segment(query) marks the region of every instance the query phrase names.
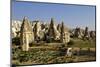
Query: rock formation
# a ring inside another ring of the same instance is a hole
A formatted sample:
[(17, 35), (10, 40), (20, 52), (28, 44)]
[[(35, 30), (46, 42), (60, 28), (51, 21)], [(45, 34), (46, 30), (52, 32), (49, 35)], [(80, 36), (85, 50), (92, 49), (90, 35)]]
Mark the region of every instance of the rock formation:
[(81, 38), (83, 38), (84, 34), (83, 33), (84, 31), (78, 27), (74, 30), (74, 37)]
[(47, 35), (47, 39), (58, 40), (59, 40), (60, 33), (58, 31), (54, 23), (54, 19), (52, 17), (51, 20), (48, 31)]
[(38, 20), (35, 24), (35, 25), (33, 29), (34, 34), (36, 42), (37, 41), (41, 39), (40, 30), (41, 32), (41, 24)]
[(67, 31), (65, 31), (64, 23), (62, 21), (61, 30), (60, 41), (63, 43), (68, 43), (70, 40), (70, 33)]
[(90, 35), (91, 39), (95, 39), (96, 37), (96, 35), (95, 31), (90, 31)]
[(19, 33), (21, 25), (21, 21), (18, 21), (12, 20), (12, 38), (19, 37), (21, 35)]
[(76, 28), (75, 31), (74, 36), (78, 38), (81, 36), (79, 36), (80, 32), (80, 28)]
[(21, 27), (20, 33), (21, 33), (20, 37), (20, 41), (22, 48), (23, 51), (28, 51), (29, 49), (29, 43), (33, 42), (34, 40), (34, 36), (32, 28), (30, 24), (30, 23), (26, 17), (24, 17)]
[(57, 29), (60, 33), (61, 31), (61, 25), (59, 23), (57, 26)]
[(90, 36), (89, 31), (87, 26), (85, 29), (84, 36), (84, 38), (88, 38), (89, 40)]
[(95, 39), (96, 35), (95, 31), (89, 31), (88, 27), (85, 27), (85, 29), (82, 29), (78, 27), (75, 28), (77, 29), (74, 29), (70, 30), (71, 37), (74, 37), (82, 39), (89, 39), (87, 40), (91, 39)]
[(19, 32), (20, 36), (19, 34), (20, 39), (20, 43), (23, 51), (28, 51), (29, 49), (29, 45), (30, 43), (34, 43), (34, 42), (38, 43), (42, 41), (42, 42), (45, 41), (43, 42), (48, 42), (49, 39), (49, 43), (56, 42), (64, 43), (68, 43), (70, 40), (70, 34), (67, 28), (64, 27), (64, 23), (62, 21), (62, 24), (58, 24), (57, 27), (54, 22), (55, 22), (53, 18), (51, 18), (51, 20), (50, 24), (48, 23), (45, 24), (40, 22), (41, 21), (32, 21), (30, 22), (25, 16), (23, 20), (20, 24), (21, 25), (17, 24), (12, 25), (12, 29), (13, 37), (16, 37), (18, 34), (15, 32)]
[(15, 30), (17, 29), (12, 26), (12, 38), (16, 37), (17, 36), (17, 32), (16, 34), (17, 31)]

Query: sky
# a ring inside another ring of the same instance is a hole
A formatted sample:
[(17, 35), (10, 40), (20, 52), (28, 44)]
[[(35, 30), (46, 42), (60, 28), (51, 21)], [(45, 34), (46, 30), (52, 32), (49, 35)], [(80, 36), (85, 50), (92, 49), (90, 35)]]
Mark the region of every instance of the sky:
[(58, 24), (56, 23), (61, 23), (63, 21), (66, 26), (70, 28), (80, 27), (84, 29), (87, 25), (89, 28), (89, 30), (95, 30), (95, 22), (96, 24), (95, 19), (96, 21), (95, 16), (95, 6), (78, 5), (68, 4), (63, 4), (47, 3), (31, 2), (27, 2), (13, 1), (12, 4), (12, 19), (15, 20), (22, 20), (24, 16), (28, 17), (28, 18), (30, 21), (39, 20), (46, 22), (50, 22), (51, 18), (54, 18), (55, 23)]

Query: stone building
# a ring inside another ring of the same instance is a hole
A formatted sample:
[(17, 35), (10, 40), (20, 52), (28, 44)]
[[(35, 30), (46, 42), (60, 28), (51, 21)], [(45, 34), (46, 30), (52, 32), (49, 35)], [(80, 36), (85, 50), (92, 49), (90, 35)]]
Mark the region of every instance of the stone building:
[(29, 20), (25, 17), (24, 18), (22, 22), (20, 33), (21, 33), (20, 37), (20, 41), (21, 45), (23, 51), (28, 51), (29, 49), (29, 43), (32, 43), (34, 40), (34, 36), (33, 32), (32, 27), (30, 24)]

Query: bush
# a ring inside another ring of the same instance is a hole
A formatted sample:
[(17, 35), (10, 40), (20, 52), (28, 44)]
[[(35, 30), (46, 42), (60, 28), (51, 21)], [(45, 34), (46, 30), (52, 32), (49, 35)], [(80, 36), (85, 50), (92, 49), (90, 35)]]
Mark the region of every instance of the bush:
[(32, 43), (29, 43), (30, 48), (31, 47), (35, 46), (34, 45), (33, 41)]
[(18, 59), (19, 55), (21, 51), (19, 48), (12, 48), (12, 56), (13, 54), (12, 59), (14, 60)]
[(21, 52), (19, 55), (19, 61), (22, 62), (26, 62), (32, 59), (32, 54), (29, 52)]
[(68, 46), (74, 45), (74, 41), (72, 40), (71, 39), (69, 43), (68, 41)]
[(20, 45), (20, 38), (18, 37), (16, 37), (12, 39), (12, 43), (14, 43), (16, 45)]
[(59, 56), (65, 56), (67, 48), (66, 50), (65, 45), (66, 44), (62, 44), (59, 48), (58, 46)]

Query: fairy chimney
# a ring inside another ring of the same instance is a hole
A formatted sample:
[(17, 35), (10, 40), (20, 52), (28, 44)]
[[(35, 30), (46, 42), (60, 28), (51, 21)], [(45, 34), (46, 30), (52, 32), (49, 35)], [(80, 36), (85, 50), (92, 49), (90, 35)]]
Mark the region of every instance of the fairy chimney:
[(86, 27), (85, 30), (84, 36), (85, 38), (89, 38), (90, 37), (88, 27)]
[(28, 17), (24, 17), (23, 22), (22, 20), (21, 30), (20, 31), (21, 35), (20, 38), (21, 36), (20, 41), (22, 48), (23, 51), (28, 51), (29, 49), (29, 43), (32, 43), (34, 41), (34, 37), (31, 24), (30, 23), (28, 19), (26, 18)]
[(70, 33), (67, 31), (65, 31), (64, 23), (62, 22), (61, 26), (61, 30), (60, 41), (63, 43), (68, 43), (70, 40)]
[(57, 29), (56, 25), (54, 24), (54, 20), (55, 19), (51, 18), (51, 22), (49, 26), (48, 33), (48, 38), (51, 39), (55, 40), (59, 40), (60, 36), (60, 34), (58, 30)]

